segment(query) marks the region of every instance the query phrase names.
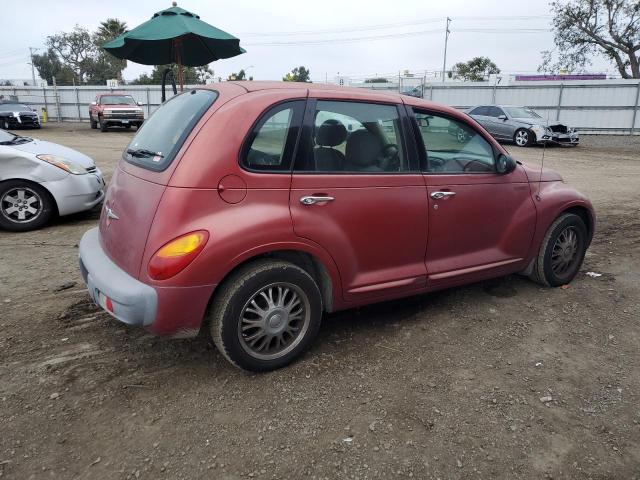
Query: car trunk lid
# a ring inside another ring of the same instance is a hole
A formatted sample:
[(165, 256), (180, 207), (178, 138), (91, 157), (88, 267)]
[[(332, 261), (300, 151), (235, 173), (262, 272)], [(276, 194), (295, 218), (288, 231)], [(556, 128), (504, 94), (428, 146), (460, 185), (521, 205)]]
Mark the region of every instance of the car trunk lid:
[(112, 261), (134, 278), (138, 278), (148, 234), (160, 200), (165, 189), (164, 185), (152, 182), (130, 174), (119, 168), (114, 172), (104, 203), (99, 224), (101, 244), (105, 251)]

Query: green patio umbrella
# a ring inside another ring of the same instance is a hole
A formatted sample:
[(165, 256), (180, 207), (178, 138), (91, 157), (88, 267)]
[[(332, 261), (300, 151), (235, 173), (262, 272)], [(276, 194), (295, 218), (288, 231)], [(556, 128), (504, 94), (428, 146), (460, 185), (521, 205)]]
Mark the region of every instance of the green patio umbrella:
[(183, 89), (182, 66), (202, 66), (217, 60), (236, 56), (246, 52), (239, 45), (239, 39), (201, 20), (199, 16), (180, 8), (173, 1), (173, 7), (155, 13), (151, 19), (105, 44), (103, 48), (116, 57), (147, 65), (160, 65), (174, 63), (178, 65), (178, 74), (181, 86)]

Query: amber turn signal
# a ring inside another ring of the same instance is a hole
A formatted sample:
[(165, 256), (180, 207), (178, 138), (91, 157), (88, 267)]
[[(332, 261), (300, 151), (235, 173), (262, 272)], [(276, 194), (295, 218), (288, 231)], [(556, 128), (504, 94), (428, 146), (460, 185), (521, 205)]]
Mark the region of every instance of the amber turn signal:
[(209, 233), (203, 230), (189, 233), (181, 236), (169, 242), (160, 248), (153, 256), (149, 262), (148, 267), (148, 273), (151, 278), (155, 280), (164, 280), (173, 277), (189, 265), (203, 249), (209, 237)]

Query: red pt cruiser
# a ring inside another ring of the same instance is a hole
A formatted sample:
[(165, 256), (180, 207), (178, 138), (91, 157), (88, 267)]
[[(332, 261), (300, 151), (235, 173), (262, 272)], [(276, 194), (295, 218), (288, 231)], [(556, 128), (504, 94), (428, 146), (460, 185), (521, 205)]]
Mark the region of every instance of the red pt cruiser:
[(594, 230), (595, 219), (591, 203), (552, 171), (533, 169), (517, 162), (473, 119), (451, 108), (411, 97), (314, 84), (230, 82), (188, 91), (169, 100), (151, 116), (127, 147), (109, 187), (99, 226), (85, 233), (80, 244), (80, 266), (92, 299), (119, 320), (162, 335), (191, 336), (205, 329), (226, 358), (240, 368), (256, 371), (271, 370), (288, 364), (310, 346), (319, 328), (323, 313), (427, 292), (519, 272), (549, 287), (569, 283), (579, 270)]

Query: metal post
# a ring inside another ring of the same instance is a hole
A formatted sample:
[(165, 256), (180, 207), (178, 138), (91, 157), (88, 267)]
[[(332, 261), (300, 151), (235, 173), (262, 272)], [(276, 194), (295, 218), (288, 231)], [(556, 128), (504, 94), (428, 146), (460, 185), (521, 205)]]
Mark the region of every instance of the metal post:
[(433, 84), (431, 84), (430, 87), (430, 100), (433, 100)]
[(492, 97), (492, 104), (495, 105), (496, 103), (496, 99), (497, 83), (497, 79), (495, 83), (494, 82)]
[(59, 95), (58, 93), (56, 79), (54, 75), (52, 78), (54, 90), (54, 94), (56, 106), (57, 122), (61, 122), (61, 117), (60, 106)]
[(637, 86), (635, 102), (635, 106), (634, 108), (632, 121), (630, 134), (633, 135), (635, 131), (635, 127), (638, 110), (639, 106), (640, 94), (640, 81), (639, 81)]
[(445, 42), (444, 49), (444, 56), (442, 74), (442, 80), (443, 84), (445, 82), (446, 64), (447, 49), (448, 41), (448, 37), (450, 32), (449, 27), (451, 20), (448, 16), (446, 22)]
[(80, 122), (82, 120), (80, 104), (79, 93), (79, 89), (77, 86), (75, 90), (76, 96), (76, 102), (78, 114), (78, 121)]
[(146, 89), (146, 94), (147, 112), (147, 117), (148, 119), (151, 114), (150, 111), (150, 90), (148, 86)]
[(38, 49), (31, 47), (29, 47), (30, 52), (31, 66), (32, 78), (32, 82), (33, 86), (36, 86), (35, 77), (35, 71), (33, 61), (33, 51)]
[(560, 111), (561, 113), (561, 107), (562, 97), (564, 85), (565, 84), (561, 83), (559, 92), (557, 108), (556, 115), (556, 121), (559, 121)]

